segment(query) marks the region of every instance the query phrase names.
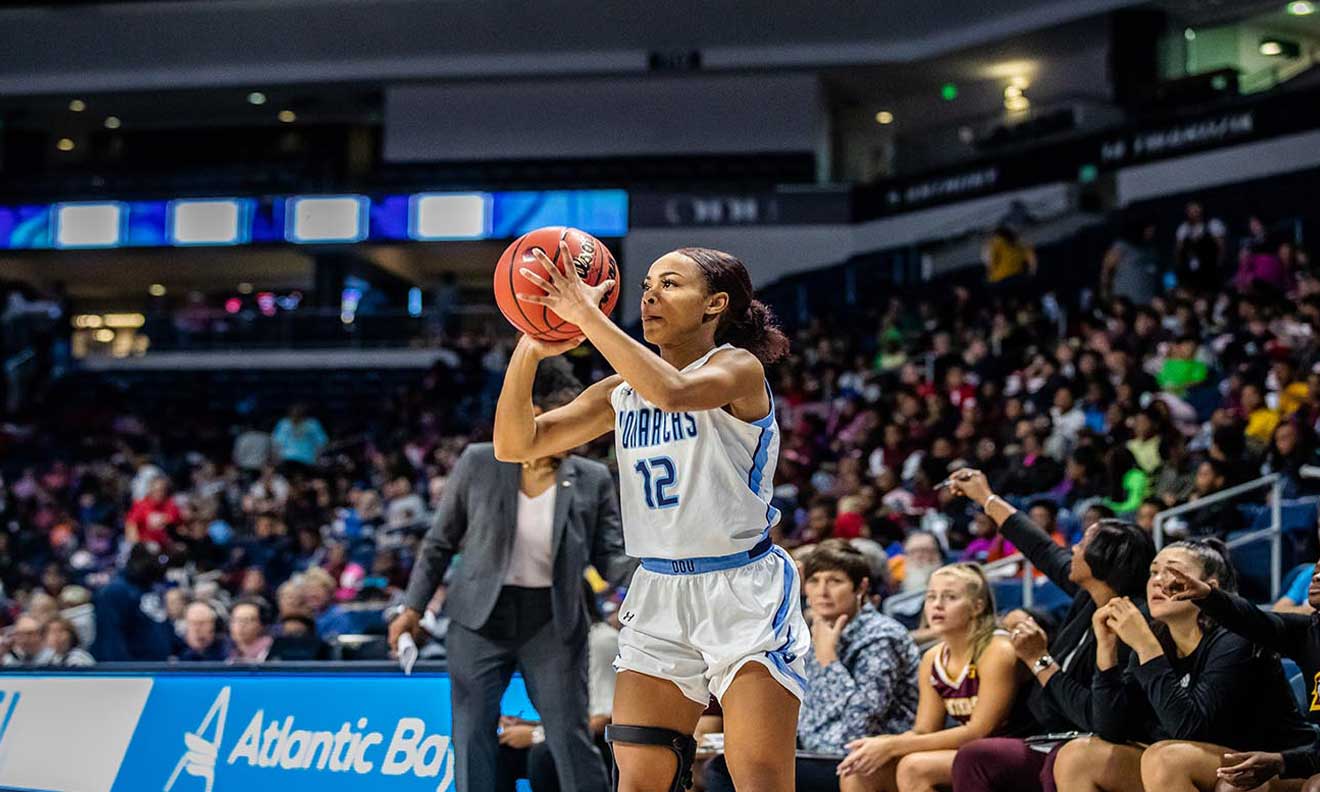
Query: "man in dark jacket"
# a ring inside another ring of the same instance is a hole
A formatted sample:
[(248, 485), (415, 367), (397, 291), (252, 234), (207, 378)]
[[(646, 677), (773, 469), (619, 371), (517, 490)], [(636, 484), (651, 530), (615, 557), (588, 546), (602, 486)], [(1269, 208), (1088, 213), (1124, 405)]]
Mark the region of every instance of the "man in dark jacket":
[(99, 662), (123, 661), (160, 662), (167, 660), (171, 652), (174, 634), (168, 619), (162, 597), (155, 587), (164, 578), (164, 568), (156, 553), (143, 543), (132, 546), (124, 569), (115, 579), (95, 595), (96, 636), (90, 651)]

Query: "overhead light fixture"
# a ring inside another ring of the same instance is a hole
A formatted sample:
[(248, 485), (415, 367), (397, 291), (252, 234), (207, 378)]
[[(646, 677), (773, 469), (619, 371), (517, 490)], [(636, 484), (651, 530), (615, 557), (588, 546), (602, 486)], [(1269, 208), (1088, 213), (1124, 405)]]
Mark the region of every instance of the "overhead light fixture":
[(1004, 95), (1006, 99), (1020, 97), (1024, 94), (1020, 87), (1014, 85), (1010, 85), (1004, 88)]
[(154, 297), (163, 297), (166, 293), (166, 289), (164, 285), (157, 283), (149, 285), (149, 294)]
[(1005, 99), (1004, 105), (1006, 109), (1012, 112), (1019, 112), (1027, 110), (1030, 106), (1030, 102), (1028, 98), (1024, 96), (1019, 96), (1015, 97), (1010, 97)]
[(118, 117), (113, 115), (107, 117), (104, 121), (105, 128), (113, 130), (121, 128), (122, 122)]
[(1259, 51), (1261, 55), (1274, 57), (1279, 56), (1291, 59), (1299, 57), (1301, 53), (1301, 45), (1294, 41), (1270, 37), (1261, 39), (1259, 46)]
[(297, 116), (295, 112), (286, 109), (279, 112), (277, 116), (278, 120), (283, 123), (292, 123), (297, 120)]
[(72, 99), (68, 105), (68, 109), (73, 112), (82, 112), (86, 110), (87, 106), (83, 100), (79, 99)]
[(1196, 33), (1194, 29), (1189, 27), (1184, 30), (1184, 37), (1186, 41), (1194, 41), (1196, 38)]
[(115, 337), (115, 333), (112, 329), (103, 329), (95, 330), (93, 336), (96, 341), (102, 343), (109, 343), (114, 341)]
[(1027, 77), (1019, 75), (1020, 76), (1015, 76), (1010, 79), (1010, 85), (1020, 90), (1024, 90), (1029, 87), (1030, 83)]
[(267, 100), (267, 98), (265, 94), (259, 91), (252, 91), (247, 96), (247, 100), (250, 104), (259, 106), (265, 104)]
[(876, 122), (881, 125), (888, 125), (893, 123), (894, 119), (892, 112), (885, 110), (883, 110), (876, 113), (875, 118)]
[(1315, 13), (1315, 7), (1314, 3), (1307, 0), (1297, 0), (1294, 2), (1290, 2), (1287, 6), (1287, 11), (1290, 15), (1299, 16), (1306, 16)]
[(75, 143), (71, 138), (65, 137), (58, 140), (56, 146), (59, 151), (66, 152), (73, 151), (76, 147)]

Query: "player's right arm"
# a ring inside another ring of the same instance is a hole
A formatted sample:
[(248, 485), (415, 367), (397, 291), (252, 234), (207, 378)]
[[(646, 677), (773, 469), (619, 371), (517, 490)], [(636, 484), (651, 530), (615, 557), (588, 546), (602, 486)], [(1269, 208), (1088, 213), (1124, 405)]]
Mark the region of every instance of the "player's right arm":
[(532, 402), (532, 392), (537, 366), (542, 359), (568, 351), (581, 343), (582, 337), (570, 341), (557, 343), (542, 342), (523, 336), (512, 354), (496, 409), (493, 441), (495, 457), (502, 462), (521, 462), (541, 458), (575, 448), (610, 431), (615, 423), (609, 394), (623, 380), (617, 375), (609, 376), (587, 388), (567, 405), (536, 416)]

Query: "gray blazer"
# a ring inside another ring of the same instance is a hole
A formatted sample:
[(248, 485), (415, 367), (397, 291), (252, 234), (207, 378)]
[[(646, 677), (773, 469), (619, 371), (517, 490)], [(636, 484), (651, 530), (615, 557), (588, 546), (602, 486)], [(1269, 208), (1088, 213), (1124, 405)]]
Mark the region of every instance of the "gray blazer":
[[(431, 526), (421, 544), (406, 594), (406, 606), (423, 612), (456, 555), (462, 553), (446, 597), (446, 612), (452, 620), (472, 630), (480, 629), (490, 617), (507, 571), (516, 531), (517, 501), (521, 478), (521, 465), (497, 461), (490, 443), (469, 444), (452, 471)], [(588, 626), (582, 600), (583, 572), (591, 564), (613, 585), (626, 585), (638, 563), (624, 555), (618, 499), (611, 474), (603, 463), (572, 455), (562, 462), (557, 472), (552, 544), (553, 564), (552, 604), (557, 631), (569, 641)]]

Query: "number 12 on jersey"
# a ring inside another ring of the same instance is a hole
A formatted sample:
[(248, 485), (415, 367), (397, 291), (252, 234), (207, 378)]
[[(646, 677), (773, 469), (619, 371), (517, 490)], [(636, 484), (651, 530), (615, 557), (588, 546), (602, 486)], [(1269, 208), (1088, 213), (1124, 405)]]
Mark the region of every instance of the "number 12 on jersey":
[(635, 471), (641, 475), (643, 488), (648, 509), (668, 509), (679, 505), (679, 496), (670, 490), (676, 483), (676, 470), (673, 460), (666, 456), (660, 456), (638, 461), (634, 467)]

